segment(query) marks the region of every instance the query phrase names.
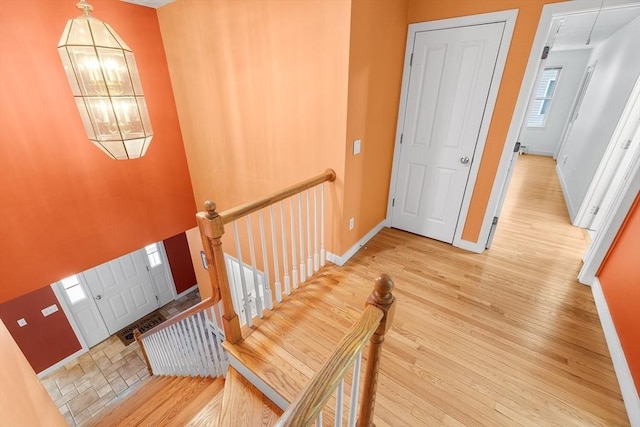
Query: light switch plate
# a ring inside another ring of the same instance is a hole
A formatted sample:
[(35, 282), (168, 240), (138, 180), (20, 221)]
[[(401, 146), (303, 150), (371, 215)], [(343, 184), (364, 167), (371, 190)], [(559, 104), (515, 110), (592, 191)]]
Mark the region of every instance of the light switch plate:
[(355, 139), (353, 145), (353, 154), (356, 155), (360, 153), (361, 149), (361, 140), (359, 139)]
[(42, 313), (45, 317), (50, 315), (58, 311), (58, 308), (56, 304), (54, 304), (41, 310)]
[(23, 318), (17, 320), (17, 324), (21, 327), (23, 327), (27, 325), (27, 323), (25, 319)]

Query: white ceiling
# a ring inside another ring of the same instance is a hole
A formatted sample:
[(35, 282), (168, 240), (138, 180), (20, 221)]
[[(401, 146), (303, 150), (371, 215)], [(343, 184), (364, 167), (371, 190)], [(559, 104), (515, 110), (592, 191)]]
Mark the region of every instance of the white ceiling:
[(172, 2), (176, 0), (120, 0), (122, 1), (130, 3), (148, 7), (156, 9), (167, 4)]
[[(592, 12), (565, 16), (561, 18), (554, 19), (554, 24), (559, 19), (559, 29), (553, 41), (552, 50), (556, 51), (561, 50), (566, 50), (591, 48), (609, 37), (618, 30), (639, 16), (640, 16), (640, 4), (630, 7), (626, 7), (619, 9), (603, 10), (598, 16), (597, 10)], [(590, 46), (586, 45), (592, 25), (595, 19), (595, 25), (591, 38)], [(639, 30), (640, 32), (640, 23), (638, 23)]]

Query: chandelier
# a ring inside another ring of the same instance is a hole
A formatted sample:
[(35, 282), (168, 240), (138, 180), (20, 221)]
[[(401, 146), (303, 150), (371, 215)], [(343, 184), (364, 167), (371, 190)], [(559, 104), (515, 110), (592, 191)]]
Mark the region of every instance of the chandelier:
[(81, 16), (68, 21), (58, 45), (58, 50), (89, 140), (110, 157), (117, 160), (138, 158), (144, 156), (150, 144), (153, 133), (138, 71), (132, 50), (127, 45), (109, 25), (89, 15), (94, 8), (84, 0), (80, 0), (75, 6), (83, 11)]

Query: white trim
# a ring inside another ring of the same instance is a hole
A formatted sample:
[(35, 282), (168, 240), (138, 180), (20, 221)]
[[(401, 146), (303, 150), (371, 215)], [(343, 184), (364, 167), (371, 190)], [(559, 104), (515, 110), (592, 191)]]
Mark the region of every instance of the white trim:
[(192, 286), (184, 291), (176, 295), (175, 299), (174, 300), (180, 299), (182, 297), (190, 293), (195, 290), (197, 290), (199, 285), (196, 282), (196, 284)]
[(383, 220), (372, 229), (357, 242), (341, 256), (339, 256), (330, 252), (327, 252), (327, 260), (339, 266), (343, 266), (350, 258), (356, 254), (359, 249), (363, 246), (385, 227), (387, 225), (387, 221)]
[[(175, 283), (166, 251), (163, 240), (158, 242), (159, 251), (161, 255), (162, 260), (164, 264), (165, 270), (171, 285), (171, 291), (174, 301), (177, 296), (177, 292), (176, 288)], [(148, 264), (148, 256), (146, 261)], [(170, 300), (166, 303), (171, 302)]]
[(615, 190), (611, 204), (603, 214), (605, 216), (602, 223), (602, 229), (597, 231), (596, 237), (591, 243), (584, 257), (584, 264), (578, 276), (579, 282), (584, 284), (591, 285), (595, 276), (625, 219), (637, 195), (640, 191), (640, 149), (633, 154), (628, 170), (629, 178), (620, 187)]
[(229, 365), (235, 369), (261, 392), (282, 410), (286, 410), (289, 406), (289, 402), (247, 367), (230, 352), (226, 351), (228, 357)]
[[(583, 0), (581, 1), (570, 1), (544, 5), (542, 11), (538, 26), (514, 111), (501, 158), (495, 178), (479, 236), (478, 242), (486, 242), (491, 229), (494, 215), (500, 217), (499, 206), (502, 190), (506, 191), (509, 185), (507, 173), (509, 169), (513, 148), (518, 138), (525, 117), (529, 102), (529, 98), (535, 83), (536, 76), (541, 62), (541, 53), (549, 35), (552, 21), (555, 16), (574, 14), (581, 14), (598, 10), (601, 5), (601, 0)], [(608, 0), (603, 10), (628, 7), (636, 7), (638, 0)]]
[[(594, 219), (594, 214), (590, 213), (591, 207), (601, 203), (602, 199), (598, 200), (594, 199), (598, 194), (601, 186), (606, 185), (601, 181), (607, 172), (611, 172), (612, 168), (617, 169), (617, 165), (611, 164), (611, 158), (616, 150), (620, 150), (618, 144), (624, 130), (629, 121), (635, 121), (634, 114), (638, 112), (640, 93), (640, 77), (637, 78), (629, 98), (620, 117), (603, 156), (599, 164), (586, 194), (573, 222), (575, 226), (586, 228), (589, 227)], [(608, 185), (610, 189), (621, 184), (613, 177)]]
[(558, 179), (563, 195), (569, 215), (570, 219), (575, 217), (575, 209), (572, 203), (568, 193), (567, 185), (566, 183), (560, 167), (557, 163), (555, 168)]
[(518, 13), (518, 9), (496, 13), (496, 17), (501, 17), (505, 22), (505, 26), (492, 81), (487, 98), (487, 102), (476, 146), (469, 176), (467, 182), (467, 187), (463, 198), (462, 205), (453, 239), (453, 246), (459, 247), (465, 249), (478, 253), (482, 253), (485, 249), (488, 235), (473, 242), (463, 240), (462, 236), (465, 226), (469, 209), (474, 191), (489, 130), (491, 124), (498, 93), (502, 82), (502, 78)]
[(488, 94), (487, 101), (472, 161), (456, 229), (454, 233), (453, 246), (464, 248), (476, 252), (483, 252), (485, 243), (480, 244), (481, 248), (476, 248), (477, 244), (462, 240), (462, 234), (466, 220), (485, 145), (495, 106), (518, 13), (517, 9), (454, 18), (413, 24), (409, 25), (406, 48), (397, 126), (391, 179), (387, 210), (387, 218), (390, 225), (393, 215), (392, 202), (396, 192), (398, 168), (400, 152), (400, 137), (403, 131), (411, 68), (410, 62), (414, 39), (417, 32), (501, 22), (505, 23), (491, 84)]
[(530, 155), (534, 155), (543, 156), (553, 157), (555, 153), (555, 151), (545, 151), (533, 149), (533, 150), (527, 148), (527, 150), (526, 154)]
[[(89, 347), (82, 333), (82, 331), (75, 318), (71, 309), (68, 304), (66, 298), (63, 293), (64, 291), (61, 282), (56, 282), (50, 285), (66, 318), (75, 334), (81, 346), (83, 353), (89, 350)], [(85, 286), (83, 282), (83, 289)], [(105, 328), (106, 331), (106, 325)]]
[(632, 427), (640, 427), (640, 398), (634, 384), (634, 382), (617, 333), (610, 312), (598, 278), (595, 278), (592, 285), (592, 291), (596, 308), (598, 312), (607, 345), (612, 359), (613, 365), (630, 422)]
[(41, 379), (46, 376), (70, 362), (77, 358), (89, 350), (83, 347), (79, 350), (53, 365), (38, 373), (37, 372), (37, 377)]

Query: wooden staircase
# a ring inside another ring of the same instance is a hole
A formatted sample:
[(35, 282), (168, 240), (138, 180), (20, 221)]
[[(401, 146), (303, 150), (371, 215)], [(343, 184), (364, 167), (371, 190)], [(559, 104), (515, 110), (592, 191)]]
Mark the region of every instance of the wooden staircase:
[[(185, 311), (152, 330), (136, 336), (150, 373), (179, 376), (155, 377), (142, 389), (120, 405), (107, 411), (94, 425), (189, 425), (242, 427), (265, 426), (292, 427), (317, 423), (321, 425), (333, 425), (370, 426), (373, 420), (378, 367), (384, 336), (392, 322), (394, 308), (393, 283), (385, 274), (376, 280), (373, 292), (366, 293), (366, 288), (344, 281), (340, 267), (325, 265), (324, 234), (324, 182), (335, 180), (335, 172), (329, 171), (268, 197), (218, 214), (214, 202), (205, 203), (207, 211), (197, 214), (212, 285), (212, 297)], [(225, 225), (230, 223), (234, 232), (237, 265), (235, 276), (226, 271), (226, 255), (221, 248)], [(263, 264), (257, 263), (250, 216), (257, 212)], [(246, 225), (251, 264), (243, 262), (239, 229)], [(266, 242), (270, 238), (274, 275), (269, 275)], [(270, 237), (264, 233), (263, 212), (272, 227)], [(283, 258), (279, 262), (277, 245), (281, 243)], [(279, 218), (281, 235), (274, 234)], [(274, 216), (274, 205), (279, 209), (279, 216)], [(226, 372), (226, 378), (211, 379)], [(362, 354), (368, 342), (368, 355)]]
[(199, 412), (219, 413), (224, 383), (224, 379), (181, 377), (152, 377), (140, 388), (125, 400), (104, 409), (100, 417), (88, 425), (99, 427), (120, 426), (168, 426), (197, 425), (212, 425), (209, 418), (206, 423), (202, 423), (203, 417)]

